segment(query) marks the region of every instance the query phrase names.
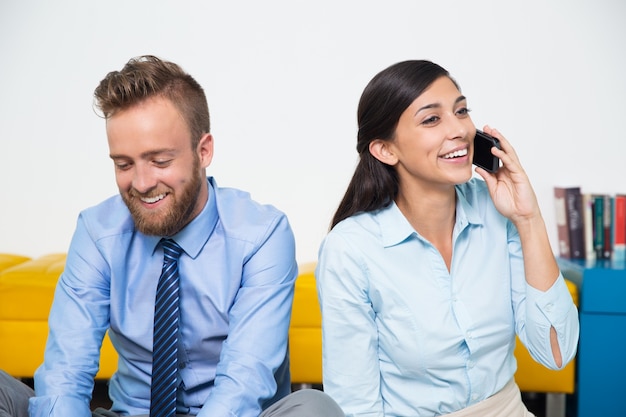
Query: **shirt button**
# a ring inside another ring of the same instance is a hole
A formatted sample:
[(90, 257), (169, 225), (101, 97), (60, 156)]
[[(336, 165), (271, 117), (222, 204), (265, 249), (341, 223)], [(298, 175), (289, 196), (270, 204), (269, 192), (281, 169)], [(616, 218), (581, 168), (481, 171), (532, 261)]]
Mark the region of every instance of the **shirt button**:
[(547, 312), (551, 312), (553, 309), (553, 305), (554, 304), (550, 303), (546, 305), (545, 309)]
[(186, 368), (186, 364), (185, 362), (181, 362), (182, 363), (179, 363), (178, 367), (180, 368), (178, 369), (182, 369)]

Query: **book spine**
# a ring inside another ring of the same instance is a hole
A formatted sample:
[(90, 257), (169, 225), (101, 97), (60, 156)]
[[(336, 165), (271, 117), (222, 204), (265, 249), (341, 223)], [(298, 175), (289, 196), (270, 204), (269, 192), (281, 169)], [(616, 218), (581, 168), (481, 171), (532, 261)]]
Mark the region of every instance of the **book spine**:
[(613, 247), (613, 223), (612, 225), (613, 217), (613, 200), (612, 196), (606, 195), (604, 197), (605, 200), (604, 205), (604, 228), (603, 226), (604, 234), (604, 251), (603, 255), (604, 259), (611, 259), (612, 255)]
[(583, 209), (582, 194), (580, 188), (571, 188), (567, 190), (567, 213), (568, 217), (567, 222), (569, 231), (570, 245), (570, 250), (571, 258), (576, 259), (585, 259), (584, 227), (583, 224)]
[(624, 262), (626, 259), (626, 195), (616, 195), (614, 198), (613, 223), (613, 247), (612, 260), (616, 262)]
[(583, 200), (583, 213), (585, 252), (585, 260), (592, 261), (596, 259), (596, 254), (594, 246), (594, 199), (591, 193), (584, 193), (582, 198)]
[(593, 205), (593, 215), (594, 223), (593, 221), (594, 250), (596, 254), (596, 259), (603, 259), (604, 257), (604, 196), (598, 195), (593, 197), (594, 204)]
[(566, 189), (562, 187), (554, 187), (554, 198), (557, 232), (558, 246), (559, 256), (563, 258), (570, 258), (571, 254), (570, 250), (569, 229), (567, 222), (566, 193)]

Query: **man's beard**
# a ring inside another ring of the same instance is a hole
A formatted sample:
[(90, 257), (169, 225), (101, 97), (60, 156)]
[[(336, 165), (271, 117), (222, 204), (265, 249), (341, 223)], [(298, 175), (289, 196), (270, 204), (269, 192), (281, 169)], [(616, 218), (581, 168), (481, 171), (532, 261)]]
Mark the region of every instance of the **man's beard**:
[[(163, 236), (172, 236), (177, 233), (193, 219), (194, 212), (203, 181), (207, 180), (198, 174), (198, 161), (195, 160), (190, 181), (182, 190), (181, 195), (175, 195), (170, 192), (166, 198), (173, 200), (168, 207), (155, 213), (151, 213), (143, 207), (140, 198), (141, 195), (133, 189), (121, 195), (129, 210), (133, 218), (136, 229), (146, 235)], [(150, 195), (156, 195), (162, 192), (157, 193), (151, 192)]]

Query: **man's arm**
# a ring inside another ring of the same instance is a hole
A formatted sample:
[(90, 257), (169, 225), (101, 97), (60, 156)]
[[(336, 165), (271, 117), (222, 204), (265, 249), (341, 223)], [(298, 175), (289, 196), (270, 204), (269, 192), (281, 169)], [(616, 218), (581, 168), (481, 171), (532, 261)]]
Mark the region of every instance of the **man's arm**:
[(295, 280), (297, 273), (294, 238), (286, 217), (282, 216), (278, 219), (249, 259), (244, 261), (241, 285), (232, 307), (229, 312), (229, 334), (223, 346), (219, 363), (217, 367), (214, 387), (207, 401), (198, 415), (200, 417), (234, 416), (241, 417), (252, 416), (256, 417), (260, 414), (265, 403), (275, 396), (277, 388), (275, 373), (280, 369), (281, 365), (286, 366), (287, 343)]
[(91, 416), (90, 405), (95, 376), (98, 370), (101, 343), (109, 323), (109, 288), (107, 284), (107, 267), (86, 229), (81, 216), (71, 243), (64, 271), (57, 284), (49, 318), (49, 332), (43, 364), (35, 371), (35, 389), (36, 397), (31, 398), (29, 409), (30, 416)]

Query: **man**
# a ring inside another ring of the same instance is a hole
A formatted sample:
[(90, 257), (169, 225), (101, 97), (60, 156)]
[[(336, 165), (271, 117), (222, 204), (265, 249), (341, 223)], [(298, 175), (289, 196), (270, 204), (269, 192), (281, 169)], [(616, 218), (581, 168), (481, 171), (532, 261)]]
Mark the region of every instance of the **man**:
[(113, 402), (111, 410), (94, 409), (93, 416), (139, 415), (162, 416), (186, 415), (209, 416), (343, 416), (337, 405), (321, 391), (307, 390), (291, 394), (287, 340), (296, 271), (294, 238), (286, 216), (275, 208), (252, 201), (246, 192), (218, 187), (214, 179), (205, 173), (213, 157), (213, 138), (210, 131), (208, 106), (202, 87), (177, 65), (150, 55), (129, 60), (122, 70), (109, 73), (95, 90), (96, 106), (104, 113), (109, 149), (120, 194), (82, 212), (69, 249), (65, 270), (60, 278), (49, 318), (50, 330), (43, 363), (35, 373), (35, 396), (30, 399), (29, 416), (91, 416), (89, 407), (102, 339), (107, 329), (119, 356), (118, 369), (110, 381), (109, 395)]

